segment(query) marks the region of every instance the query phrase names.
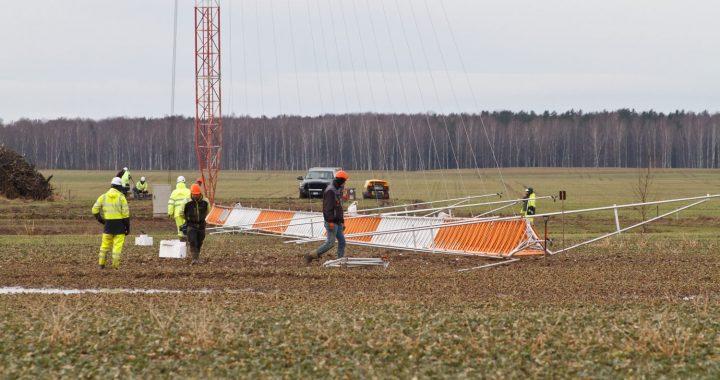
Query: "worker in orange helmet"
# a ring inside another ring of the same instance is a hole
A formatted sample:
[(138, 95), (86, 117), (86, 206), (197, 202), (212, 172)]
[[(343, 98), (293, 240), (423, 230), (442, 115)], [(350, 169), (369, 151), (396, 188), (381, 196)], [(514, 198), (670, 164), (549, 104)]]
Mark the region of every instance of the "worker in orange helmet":
[(184, 217), (187, 229), (187, 237), (192, 257), (191, 265), (199, 264), (199, 258), (200, 252), (205, 236), (206, 222), (205, 220), (210, 210), (209, 202), (203, 196), (199, 184), (192, 184), (190, 190), (191, 198), (184, 206)]
[(344, 235), (344, 222), (342, 202), (342, 193), (345, 182), (350, 178), (345, 171), (341, 170), (335, 173), (335, 177), (332, 183), (325, 188), (323, 195), (323, 215), (327, 238), (324, 244), (319, 247), (314, 253), (309, 253), (304, 256), (306, 264), (310, 264), (314, 260), (319, 258), (333, 247), (336, 239), (338, 240), (337, 259), (344, 257), (346, 243)]

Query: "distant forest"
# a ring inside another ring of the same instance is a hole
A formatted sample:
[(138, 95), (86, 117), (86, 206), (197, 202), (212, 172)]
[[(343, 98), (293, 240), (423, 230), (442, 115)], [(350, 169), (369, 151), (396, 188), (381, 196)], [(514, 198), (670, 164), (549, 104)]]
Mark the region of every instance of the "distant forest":
[[(720, 114), (681, 112), (669, 113), (639, 112), (624, 109), (611, 112), (586, 113), (571, 111), (563, 113), (487, 112), (480, 114), (374, 114), (326, 115), (315, 117), (283, 116), (271, 118), (227, 117), (223, 119), (223, 141), (222, 168), (234, 170), (303, 170), (312, 166), (337, 166), (357, 170), (408, 170), (489, 167), (541, 167), (645, 167), (649, 165), (660, 168), (717, 168), (720, 164)], [(23, 119), (7, 125), (0, 124), (0, 144), (15, 150), (42, 169), (117, 169), (127, 166), (134, 170), (196, 169), (194, 119), (179, 117), (157, 119), (136, 118), (31, 120)]]

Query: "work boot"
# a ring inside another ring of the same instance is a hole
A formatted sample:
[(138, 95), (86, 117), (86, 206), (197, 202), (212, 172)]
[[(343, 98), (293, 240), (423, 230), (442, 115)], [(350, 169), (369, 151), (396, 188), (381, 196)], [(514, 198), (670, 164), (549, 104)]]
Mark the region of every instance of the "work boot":
[(310, 265), (314, 259), (319, 259), (319, 257), (317, 253), (313, 252), (314, 253), (308, 253), (304, 255), (304, 260), (306, 265)]
[(199, 251), (193, 250), (192, 251), (192, 258), (191, 265), (196, 265), (200, 263), (199, 256)]

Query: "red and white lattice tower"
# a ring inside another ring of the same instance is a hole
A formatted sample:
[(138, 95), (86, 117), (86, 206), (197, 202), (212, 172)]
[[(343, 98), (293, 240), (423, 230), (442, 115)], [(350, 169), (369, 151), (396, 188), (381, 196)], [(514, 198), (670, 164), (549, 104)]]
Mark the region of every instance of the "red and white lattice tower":
[(196, 152), (206, 196), (210, 202), (214, 203), (221, 161), (222, 145), (221, 71), (220, 48), (220, 13), (219, 0), (196, 0), (195, 11), (195, 66), (196, 88)]

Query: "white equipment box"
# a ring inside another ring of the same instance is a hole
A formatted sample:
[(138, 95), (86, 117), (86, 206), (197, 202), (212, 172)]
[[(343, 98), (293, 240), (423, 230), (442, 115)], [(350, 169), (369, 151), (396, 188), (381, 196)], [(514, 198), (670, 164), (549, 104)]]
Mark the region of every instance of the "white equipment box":
[(148, 235), (143, 234), (136, 237), (135, 238), (135, 245), (138, 246), (153, 246), (153, 237), (148, 236)]
[(186, 258), (187, 250), (186, 243), (179, 240), (160, 240), (160, 250), (159, 257), (164, 258)]
[(166, 184), (157, 184), (153, 186), (152, 192), (153, 208), (153, 217), (167, 217), (168, 205), (168, 201), (172, 190), (170, 185)]

